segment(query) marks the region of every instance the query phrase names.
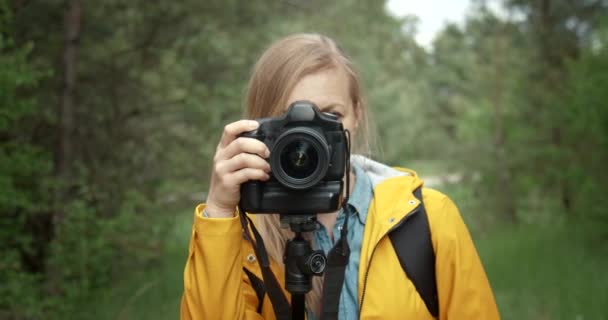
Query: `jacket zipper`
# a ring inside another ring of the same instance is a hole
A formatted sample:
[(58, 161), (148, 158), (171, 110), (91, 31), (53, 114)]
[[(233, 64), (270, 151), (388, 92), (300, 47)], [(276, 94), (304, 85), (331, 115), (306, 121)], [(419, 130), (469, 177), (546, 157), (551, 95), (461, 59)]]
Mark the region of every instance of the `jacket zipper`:
[(362, 296), (359, 311), (359, 318), (361, 317), (363, 305), (365, 297), (366, 290), (367, 284), (367, 280), (369, 273), (370, 268), (372, 263), (374, 254), (378, 245), (383, 238), (387, 236), (390, 232), (394, 230), (406, 222), (410, 217), (419, 212), (419, 206), (413, 211), (407, 215), (398, 223), (389, 229), (380, 239), (372, 251), (366, 271), (364, 279), (364, 286), (362, 292)]

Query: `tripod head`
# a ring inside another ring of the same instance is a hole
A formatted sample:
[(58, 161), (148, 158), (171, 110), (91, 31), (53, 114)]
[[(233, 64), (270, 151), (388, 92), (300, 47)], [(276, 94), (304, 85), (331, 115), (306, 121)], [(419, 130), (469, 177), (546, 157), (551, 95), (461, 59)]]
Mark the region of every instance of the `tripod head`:
[(289, 228), (295, 233), (308, 232), (316, 230), (318, 227), (316, 216), (315, 214), (280, 214), (280, 222), (281, 228)]
[(284, 254), (285, 274), (285, 287), (292, 295), (292, 319), (304, 319), (304, 295), (312, 289), (311, 276), (321, 276), (325, 270), (327, 263), (327, 259), (322, 250), (312, 250), (310, 242), (303, 238), (302, 233), (316, 230), (318, 226), (315, 214), (298, 215), (293, 215), (281, 214), (280, 219), (282, 228), (289, 227), (295, 234), (294, 238), (287, 241)]
[(286, 244), (285, 249), (284, 256), (286, 288), (291, 294), (307, 294), (311, 289), (311, 276), (322, 276), (327, 264), (327, 259), (322, 250), (312, 250), (310, 243), (302, 237), (302, 232), (315, 231), (318, 227), (315, 215), (280, 215), (282, 227), (289, 226), (295, 234), (294, 238), (289, 240)]

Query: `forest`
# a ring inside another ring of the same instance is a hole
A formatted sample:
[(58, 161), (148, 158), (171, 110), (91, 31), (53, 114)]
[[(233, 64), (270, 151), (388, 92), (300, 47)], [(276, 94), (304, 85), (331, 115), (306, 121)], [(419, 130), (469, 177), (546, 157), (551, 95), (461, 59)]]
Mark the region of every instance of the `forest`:
[(352, 58), (361, 74), (373, 124), (372, 157), (389, 164), (414, 169), (432, 186), (453, 198), (472, 233), (504, 319), (607, 319), (608, 291), (608, 171), (604, 166), (608, 160), (608, 1), (601, 0), (500, 0), (501, 12), (493, 11), (484, 0), (473, 0), (463, 24), (446, 24), (427, 48), (414, 39), (420, 22), (417, 16), (395, 17), (387, 11), (385, 0), (203, 0), (162, 1), (0, 0), (0, 319), (177, 319), (183, 286), (182, 275), (188, 249), (194, 205), (205, 200), (213, 154), (224, 125), (243, 117), (243, 96), (252, 66), (264, 49), (275, 40), (296, 32), (317, 32), (333, 37)]

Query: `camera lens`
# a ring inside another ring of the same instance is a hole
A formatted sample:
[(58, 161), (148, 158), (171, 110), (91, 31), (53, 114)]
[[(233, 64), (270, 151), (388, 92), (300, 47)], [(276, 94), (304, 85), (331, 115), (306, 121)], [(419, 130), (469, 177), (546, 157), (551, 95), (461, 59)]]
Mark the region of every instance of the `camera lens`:
[(329, 146), (326, 141), (324, 136), (314, 129), (302, 126), (289, 129), (283, 133), (277, 138), (272, 150), (270, 161), (272, 171), (277, 181), (286, 187), (293, 189), (300, 190), (306, 189), (312, 187), (324, 178), (329, 167)]
[(280, 160), (281, 162), (281, 166), (289, 176), (299, 179), (303, 179), (313, 174), (318, 165), (319, 159), (318, 153), (315, 149), (308, 141), (297, 140), (290, 143), (281, 150)]

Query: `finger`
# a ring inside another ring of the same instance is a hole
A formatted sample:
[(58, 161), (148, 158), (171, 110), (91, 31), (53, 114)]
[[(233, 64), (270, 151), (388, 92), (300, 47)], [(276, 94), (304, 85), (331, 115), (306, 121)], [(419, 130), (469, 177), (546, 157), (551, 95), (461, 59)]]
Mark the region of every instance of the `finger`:
[(270, 166), (268, 162), (262, 158), (256, 155), (248, 153), (240, 153), (230, 159), (219, 162), (216, 166), (216, 172), (221, 175), (230, 174), (241, 169), (245, 168), (249, 168), (260, 169), (266, 172), (270, 172)]
[(269, 174), (260, 169), (248, 168), (244, 168), (226, 176), (226, 180), (228, 184), (235, 185), (240, 185), (245, 182), (251, 180), (255, 180), (264, 181), (269, 179)]
[(267, 158), (270, 153), (266, 145), (262, 142), (254, 138), (239, 137), (231, 142), (224, 150), (220, 151), (222, 159), (229, 159), (241, 153), (245, 153), (256, 154), (263, 158)]
[(236, 139), (239, 134), (249, 131), (257, 129), (259, 125), (258, 121), (250, 120), (240, 120), (229, 124), (224, 127), (224, 130), (219, 144), (221, 148), (228, 146), (232, 141)]

